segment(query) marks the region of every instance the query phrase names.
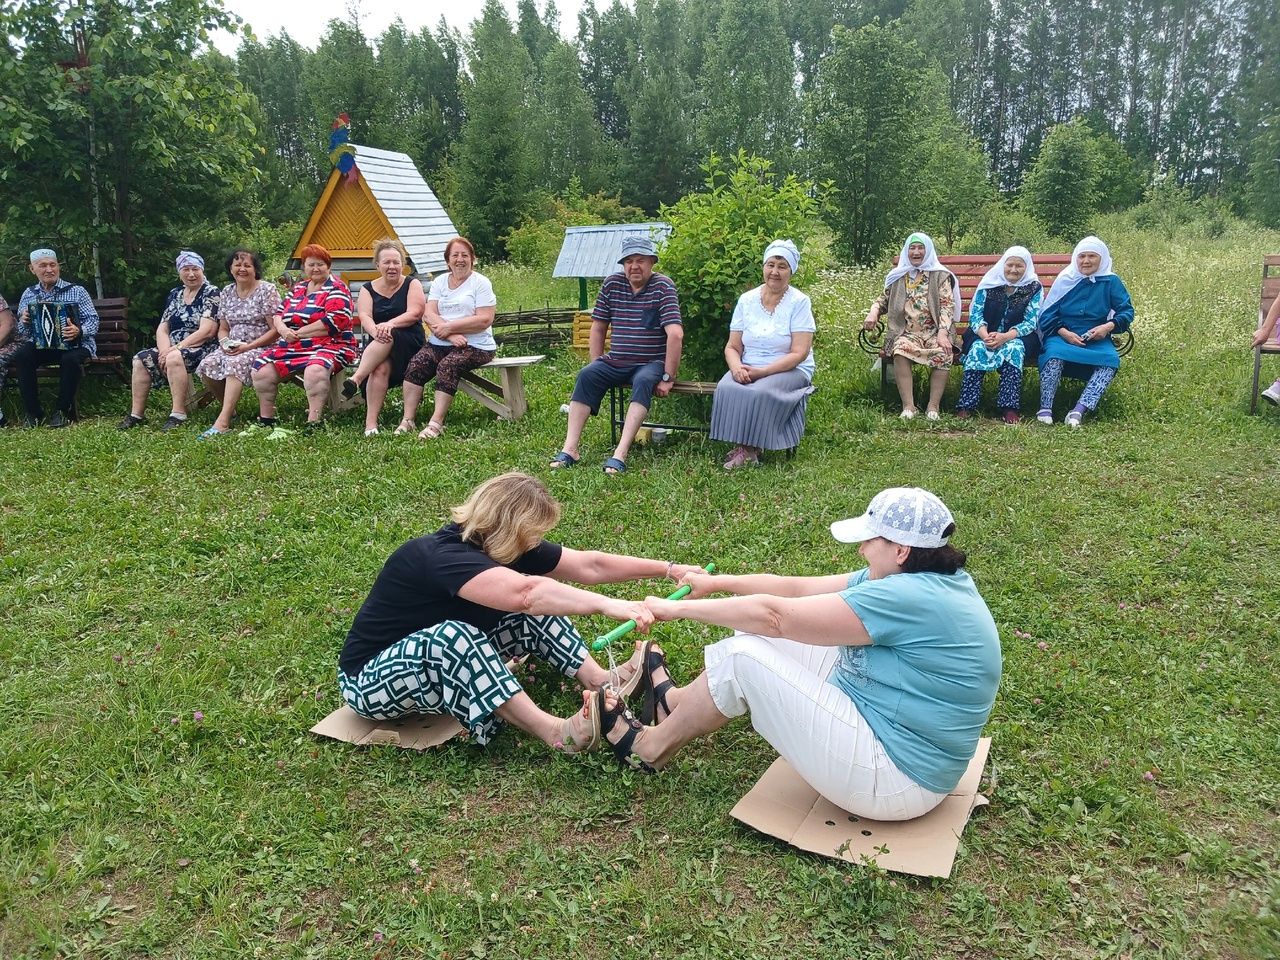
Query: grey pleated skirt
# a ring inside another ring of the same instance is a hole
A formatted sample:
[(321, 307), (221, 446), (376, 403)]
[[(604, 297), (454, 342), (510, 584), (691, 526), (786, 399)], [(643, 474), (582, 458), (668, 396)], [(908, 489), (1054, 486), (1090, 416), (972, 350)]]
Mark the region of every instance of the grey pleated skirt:
[(794, 370), (772, 375), (747, 385), (739, 384), (726, 372), (714, 390), (710, 435), (712, 439), (770, 450), (785, 450), (797, 446), (805, 430), (807, 399), (814, 389), (804, 373)]

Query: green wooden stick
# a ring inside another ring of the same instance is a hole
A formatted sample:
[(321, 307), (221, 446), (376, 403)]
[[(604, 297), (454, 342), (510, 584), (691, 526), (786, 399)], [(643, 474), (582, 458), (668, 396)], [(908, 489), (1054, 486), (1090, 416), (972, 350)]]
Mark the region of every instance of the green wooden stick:
[[(597, 638), (591, 645), (592, 651), (598, 651), (635, 629), (636, 623), (633, 619), (620, 624), (606, 634)], [(665, 599), (677, 601), (685, 597), (691, 590), (691, 585), (685, 584), (676, 590)], [(704, 569), (708, 573), (713, 573), (715, 569), (715, 562), (709, 562)]]

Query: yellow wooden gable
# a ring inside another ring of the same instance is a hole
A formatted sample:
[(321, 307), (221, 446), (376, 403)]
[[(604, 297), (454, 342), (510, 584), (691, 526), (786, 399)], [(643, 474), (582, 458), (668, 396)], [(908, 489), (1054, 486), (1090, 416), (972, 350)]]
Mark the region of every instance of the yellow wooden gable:
[(335, 169), (331, 173), (324, 191), (301, 235), (293, 253), (294, 259), (299, 259), (302, 248), (313, 243), (326, 247), (333, 259), (369, 259), (374, 243), (380, 239), (397, 235), (362, 175), (353, 184)]

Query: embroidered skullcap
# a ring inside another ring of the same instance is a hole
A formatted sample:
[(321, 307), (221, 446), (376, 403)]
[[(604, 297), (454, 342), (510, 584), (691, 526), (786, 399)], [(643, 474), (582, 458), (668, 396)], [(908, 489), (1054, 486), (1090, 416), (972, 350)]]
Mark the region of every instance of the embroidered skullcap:
[(43, 259), (50, 259), (57, 260), (56, 252), (50, 248), (38, 248), (30, 251), (30, 263), (34, 263)]

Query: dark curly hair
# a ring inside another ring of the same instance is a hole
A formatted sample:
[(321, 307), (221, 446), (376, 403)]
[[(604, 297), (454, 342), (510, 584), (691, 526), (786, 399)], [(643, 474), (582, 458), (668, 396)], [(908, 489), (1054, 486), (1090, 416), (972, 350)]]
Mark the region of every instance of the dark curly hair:
[(246, 248), (241, 247), (231, 250), (227, 255), (224, 262), (224, 267), (229, 276), (231, 273), (231, 267), (236, 257), (241, 254), (249, 256), (253, 265), (256, 279), (261, 279), (263, 274), (263, 264), (260, 256), (256, 251)]
[[(930, 573), (953, 574), (963, 567), (967, 559), (967, 553), (948, 544), (936, 548), (912, 547), (902, 565), (902, 572), (907, 573)], [(943, 537), (950, 537), (956, 530), (955, 524), (951, 522), (943, 533)]]

